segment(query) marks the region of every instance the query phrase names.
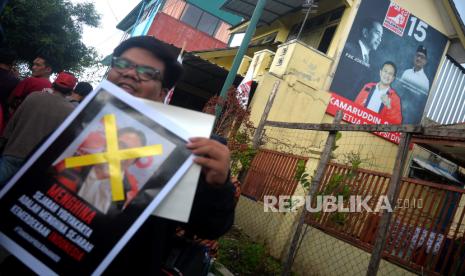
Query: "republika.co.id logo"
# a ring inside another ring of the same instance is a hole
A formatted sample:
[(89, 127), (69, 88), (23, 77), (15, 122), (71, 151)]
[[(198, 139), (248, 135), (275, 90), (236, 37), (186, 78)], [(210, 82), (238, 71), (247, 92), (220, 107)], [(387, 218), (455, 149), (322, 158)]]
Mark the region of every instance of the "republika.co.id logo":
[[(394, 209), (387, 196), (383, 195), (376, 200), (376, 204), (370, 206), (370, 201), (375, 200), (371, 195), (366, 196), (354, 195), (348, 197), (328, 195), (322, 196), (317, 196), (313, 199), (309, 196), (274, 196), (266, 195), (263, 202), (264, 212), (296, 212), (300, 207), (304, 206), (306, 210), (311, 213), (324, 212), (341, 212), (345, 213), (364, 212), (379, 212), (383, 210), (389, 212), (393, 212)], [(405, 199), (399, 199), (396, 205), (396, 208), (422, 208), (422, 199), (416, 199), (411, 203)]]

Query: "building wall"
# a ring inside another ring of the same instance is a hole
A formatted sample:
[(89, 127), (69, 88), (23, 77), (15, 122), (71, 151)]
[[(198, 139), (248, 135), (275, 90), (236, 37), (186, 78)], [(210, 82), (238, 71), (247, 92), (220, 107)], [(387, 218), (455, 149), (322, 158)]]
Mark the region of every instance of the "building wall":
[(281, 258), (286, 255), (285, 248), (286, 244), (289, 244), (292, 238), (290, 232), (296, 217), (295, 213), (284, 214), (268, 212), (264, 212), (262, 203), (251, 200), (242, 196), (241, 197), (236, 208), (235, 225), (239, 227), (244, 232), (254, 240), (266, 244), (272, 256), (277, 259)]
[(186, 24), (164, 13), (158, 13), (155, 18), (148, 32), (148, 35), (153, 35), (158, 39), (170, 44), (172, 44), (179, 48), (181, 48), (186, 42), (185, 51), (196, 51), (219, 48), (225, 48), (227, 44), (210, 36), (207, 34), (197, 30)]
[[(223, 11), (221, 14), (213, 13), (211, 11), (211, 7), (203, 5), (199, 7), (205, 11), (210, 12), (210, 14), (214, 15), (220, 19), (219, 25), (214, 35), (213, 36), (224, 43), (228, 43), (230, 34), (229, 28), (232, 26), (225, 22), (221, 16), (225, 15)], [(185, 8), (186, 8), (187, 2), (183, 0), (167, 0), (162, 8), (163, 13), (167, 14), (176, 19), (180, 19), (183, 13)], [(198, 4), (197, 2), (193, 4)], [(212, 10), (214, 12), (217, 10)], [(226, 18), (229, 19), (229, 17)]]
[(176, 19), (179, 19), (181, 16), (184, 9), (186, 5), (186, 3), (185, 1), (177, 0), (167, 0), (164, 5), (162, 9), (163, 13), (167, 14)]
[[(308, 123), (333, 123), (333, 117), (325, 113), (330, 96), (323, 88), (332, 60), (326, 57), (319, 52), (308, 47), (298, 42), (292, 42), (281, 46), (276, 53), (269, 73), (265, 73), (259, 80), (259, 84), (251, 104), (251, 120), (257, 125), (261, 118), (275, 82), (279, 80), (280, 84), (272, 107), (267, 119), (273, 121)], [(397, 145), (369, 133), (357, 132), (343, 132), (341, 137), (338, 141), (338, 145), (343, 145), (334, 152), (335, 156), (341, 159), (348, 153), (357, 152), (364, 161), (360, 167), (388, 173), (392, 172), (397, 152)], [(306, 149), (311, 149), (316, 153), (321, 152), (327, 136), (325, 132), (271, 128), (266, 131), (268, 137), (285, 140), (286, 138), (293, 139), (292, 143)], [(288, 153), (303, 155), (297, 147)], [(308, 171), (313, 171), (312, 164), (308, 161), (307, 166)], [(275, 144), (271, 144), (263, 146), (270, 149), (275, 149)]]

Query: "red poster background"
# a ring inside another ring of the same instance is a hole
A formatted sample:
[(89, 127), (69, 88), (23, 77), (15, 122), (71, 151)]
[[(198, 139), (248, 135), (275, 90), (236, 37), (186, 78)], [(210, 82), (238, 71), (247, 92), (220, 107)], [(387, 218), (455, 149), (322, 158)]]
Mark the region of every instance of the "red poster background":
[[(339, 95), (331, 92), (331, 98), (327, 108), (326, 112), (334, 116), (339, 109), (343, 111), (343, 116), (342, 120), (354, 124), (391, 124), (390, 122), (384, 119), (378, 114)], [(399, 144), (400, 140), (400, 133), (396, 132), (374, 132), (374, 134), (394, 143)]]

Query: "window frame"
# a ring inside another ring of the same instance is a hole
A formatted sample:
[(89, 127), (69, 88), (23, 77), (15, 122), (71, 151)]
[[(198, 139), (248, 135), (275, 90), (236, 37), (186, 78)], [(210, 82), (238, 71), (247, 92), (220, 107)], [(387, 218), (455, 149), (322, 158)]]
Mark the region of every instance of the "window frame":
[[(182, 22), (201, 32), (206, 34), (211, 37), (216, 39), (215, 36), (222, 22), (226, 23), (228, 22), (225, 22), (220, 18), (208, 12), (203, 10), (199, 7), (195, 5), (188, 2), (186, 2), (186, 4), (183, 10), (179, 19)], [(217, 21), (213, 31), (212, 34), (211, 34), (200, 29), (199, 30), (199, 25), (203, 18), (204, 14), (206, 14), (216, 19), (217, 19)], [(192, 6), (197, 9), (201, 11), (200, 17), (199, 18), (194, 26), (187, 22), (182, 20), (183, 17), (190, 6)]]

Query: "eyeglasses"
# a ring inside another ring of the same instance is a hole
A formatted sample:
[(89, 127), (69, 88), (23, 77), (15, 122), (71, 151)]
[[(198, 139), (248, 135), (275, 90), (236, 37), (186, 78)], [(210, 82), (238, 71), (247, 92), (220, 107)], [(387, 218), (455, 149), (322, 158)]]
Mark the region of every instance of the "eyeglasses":
[(162, 75), (159, 69), (158, 69), (148, 66), (137, 65), (128, 60), (124, 58), (118, 57), (113, 57), (112, 60), (111, 66), (117, 70), (118, 71), (127, 71), (127, 70), (135, 68), (138, 77), (143, 81), (155, 80), (159, 81), (163, 81)]

